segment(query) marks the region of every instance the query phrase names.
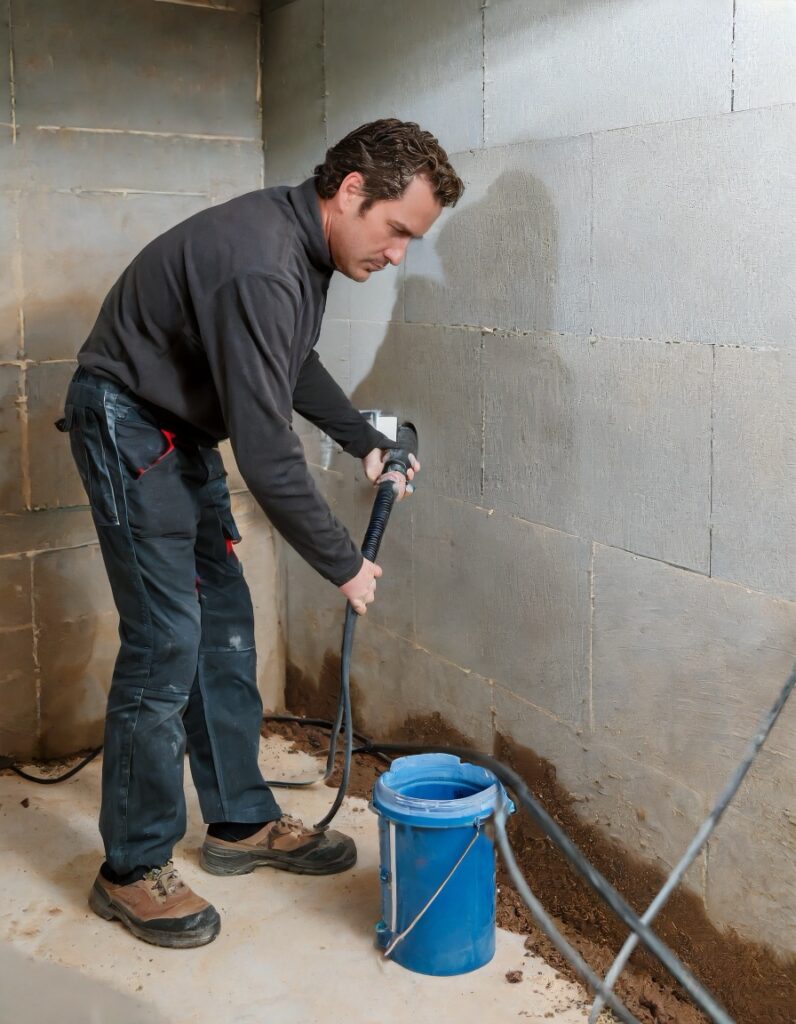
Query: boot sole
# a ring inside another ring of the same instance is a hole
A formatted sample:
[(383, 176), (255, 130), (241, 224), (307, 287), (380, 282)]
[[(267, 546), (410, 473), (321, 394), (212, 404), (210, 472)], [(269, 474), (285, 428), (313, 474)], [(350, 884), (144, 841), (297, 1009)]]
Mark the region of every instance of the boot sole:
[(320, 865), (302, 863), (289, 854), (281, 854), (277, 852), (252, 852), (205, 845), (200, 849), (200, 866), (208, 873), (219, 876), (229, 876), (247, 874), (259, 867), (271, 867), (293, 873), (319, 876), (340, 873), (354, 866), (357, 859), (356, 849), (346, 853), (335, 861)]
[(220, 931), (220, 917), (201, 929), (183, 933), (169, 933), (147, 927), (127, 913), (121, 906), (113, 901), (96, 883), (90, 892), (88, 902), (90, 907), (97, 915), (105, 920), (117, 919), (136, 937), (151, 944), (171, 948), (190, 948), (208, 944), (216, 938)]

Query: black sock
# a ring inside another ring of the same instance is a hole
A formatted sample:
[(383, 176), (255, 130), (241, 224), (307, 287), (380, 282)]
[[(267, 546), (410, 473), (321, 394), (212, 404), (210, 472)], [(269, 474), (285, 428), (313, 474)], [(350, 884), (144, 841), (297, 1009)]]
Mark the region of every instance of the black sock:
[(212, 837), (232, 842), (243, 840), (248, 838), (264, 827), (267, 822), (253, 823), (227, 822), (217, 822), (209, 824), (208, 829), (208, 835)]
[(129, 885), (142, 879), (151, 868), (148, 866), (137, 866), (129, 872), (122, 874), (118, 874), (111, 869), (105, 861), (100, 868), (100, 874), (108, 881), (118, 885)]

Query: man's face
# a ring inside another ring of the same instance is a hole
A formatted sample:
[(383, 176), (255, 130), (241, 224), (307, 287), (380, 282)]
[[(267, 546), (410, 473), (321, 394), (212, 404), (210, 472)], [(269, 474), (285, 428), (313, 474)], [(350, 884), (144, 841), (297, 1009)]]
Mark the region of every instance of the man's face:
[(338, 193), (331, 201), (333, 213), (330, 223), (329, 239), (330, 252), (336, 269), (353, 280), (364, 283), (372, 272), (383, 269), (387, 264), (398, 265), (404, 257), (409, 241), (422, 236), (436, 220), (442, 209), (426, 178), (415, 176), (399, 199), (377, 201), (362, 214), (361, 175), (351, 174), (344, 180)]

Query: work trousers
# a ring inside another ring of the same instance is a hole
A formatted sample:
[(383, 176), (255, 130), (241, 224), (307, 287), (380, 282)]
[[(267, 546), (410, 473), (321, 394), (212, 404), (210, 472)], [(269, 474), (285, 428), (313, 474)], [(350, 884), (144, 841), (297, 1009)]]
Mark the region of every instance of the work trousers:
[(204, 821), (266, 822), (280, 817), (280, 810), (257, 765), (262, 706), (256, 683), (256, 656), (251, 598), (233, 546), (240, 538), (232, 516), (224, 466), (218, 449), (195, 444), (162, 427), (155, 415), (128, 390), (79, 367), (70, 385), (60, 428), (69, 432), (72, 452), (87, 493), (119, 619), (120, 648), (110, 686), (105, 723), (100, 828), (109, 867), (118, 874), (167, 862), (187, 826), (182, 772), (186, 747)]

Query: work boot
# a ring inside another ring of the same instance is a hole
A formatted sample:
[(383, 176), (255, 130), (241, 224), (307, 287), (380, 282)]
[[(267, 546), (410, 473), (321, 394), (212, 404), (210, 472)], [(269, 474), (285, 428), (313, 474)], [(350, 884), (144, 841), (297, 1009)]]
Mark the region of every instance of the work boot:
[(163, 866), (150, 869), (141, 879), (126, 885), (114, 884), (99, 872), (89, 896), (89, 904), (92, 910), (106, 920), (117, 919), (137, 937), (160, 946), (181, 948), (199, 946), (211, 942), (220, 932), (220, 917), (215, 908), (192, 891), (181, 879), (171, 860)]
[(207, 835), (200, 851), (200, 865), (213, 875), (236, 875), (248, 873), (258, 866), (269, 866), (301, 874), (324, 875), (345, 871), (355, 864), (357, 855), (354, 840), (336, 831), (319, 830), (304, 826), (300, 819), (283, 814), (280, 818), (268, 823), (249, 837), (235, 842)]

